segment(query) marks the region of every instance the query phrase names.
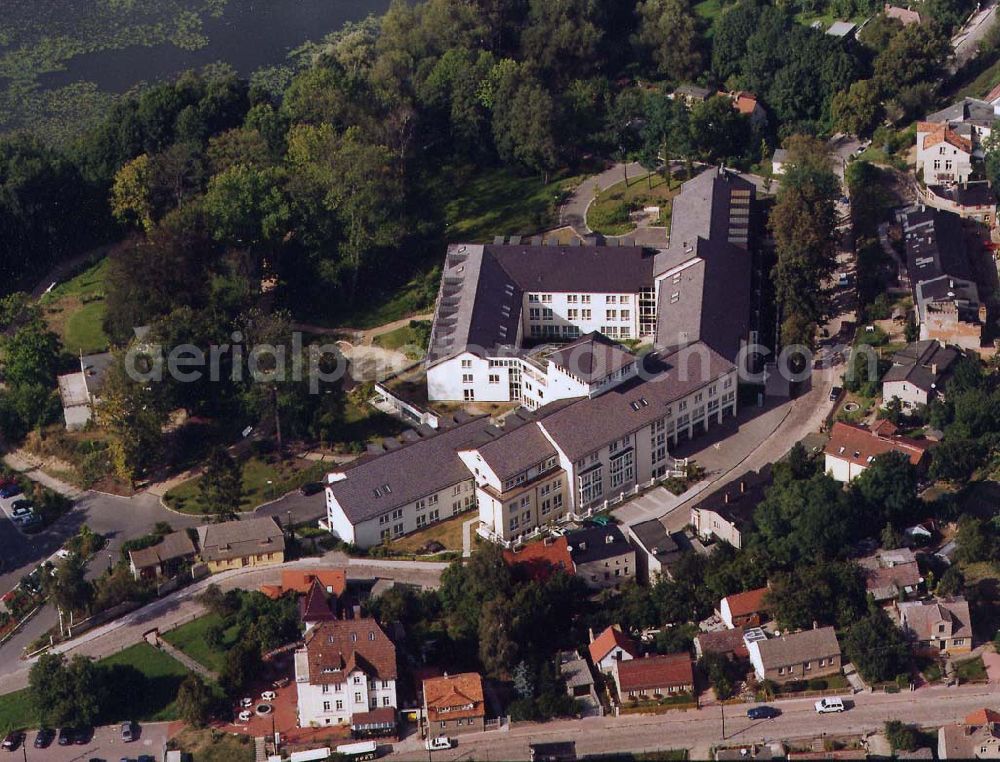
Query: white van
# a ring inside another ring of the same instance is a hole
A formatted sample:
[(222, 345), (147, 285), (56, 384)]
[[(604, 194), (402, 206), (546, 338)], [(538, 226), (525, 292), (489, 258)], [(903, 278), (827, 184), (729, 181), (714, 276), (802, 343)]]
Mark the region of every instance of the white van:
[(843, 700), (839, 697), (831, 697), (829, 698), (823, 698), (815, 702), (815, 711), (820, 714), (826, 713), (841, 712), (845, 711), (845, 705)]

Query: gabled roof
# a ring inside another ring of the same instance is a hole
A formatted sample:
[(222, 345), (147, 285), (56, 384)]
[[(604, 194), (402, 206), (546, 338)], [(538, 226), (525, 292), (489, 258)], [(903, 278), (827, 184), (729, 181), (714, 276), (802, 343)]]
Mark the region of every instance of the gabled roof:
[(750, 470), (699, 499), (694, 507), (695, 510), (708, 510), (716, 513), (725, 520), (740, 528), (749, 523), (756, 507), (763, 499), (766, 491), (770, 486), (773, 480), (771, 464), (767, 464), (758, 471)]
[(982, 725), (1000, 723), (1000, 712), (987, 708), (982, 708), (971, 713), (965, 717), (962, 724), (969, 725)]
[(443, 720), (485, 717), (485, 707), (482, 677), (477, 673), (470, 672), (450, 675), (423, 680), (423, 693), (429, 722)]
[(395, 680), (397, 676), (396, 652), (393, 644), (374, 618), (367, 617), (358, 619), (326, 621), (317, 625), (306, 635), (304, 648), (307, 655), (309, 684), (342, 684), (353, 671), (360, 670), (370, 679)]
[(635, 552), (635, 548), (628, 541), (619, 527), (614, 525), (607, 526), (589, 526), (568, 532), (565, 536), (575, 565), (600, 561)]
[[(941, 124), (942, 123), (959, 123), (970, 122), (984, 126), (991, 126), (996, 117), (993, 107), (989, 102), (976, 98), (966, 97), (937, 112), (931, 114), (926, 117), (926, 122)], [(919, 124), (917, 130), (921, 132)]]
[(766, 612), (768, 608), (765, 603), (765, 598), (768, 591), (768, 587), (764, 587), (727, 596), (721, 600), (728, 603), (730, 612), (734, 617)]
[(328, 483), (327, 487), (349, 520), (355, 524), (371, 519), (470, 478), (470, 474), (457, 454), (457, 450), (470, 445), (489, 441), (495, 433), (486, 416), (480, 416), (388, 452), (366, 458), (331, 476), (335, 479), (341, 474), (343, 478)]
[(967, 153), (972, 155), (973, 149), (971, 141), (967, 138), (960, 135), (948, 126), (940, 125), (934, 131), (929, 133), (924, 139), (922, 148), (927, 149), (942, 143), (946, 143)]
[[(272, 586), (266, 586), (270, 590), (275, 590), (277, 597), (287, 592), (294, 592), (300, 595), (306, 595), (317, 581), (329, 593), (340, 596), (346, 591), (347, 581), (345, 569), (303, 569), (301, 570), (282, 570), (280, 585)], [(264, 592), (264, 586), (260, 589)]]
[(528, 422), (510, 429), (504, 428), (502, 436), (473, 448), (501, 481), (508, 479), (539, 463), (558, 456), (554, 447), (541, 431), (536, 422)]
[(325, 587), (316, 579), (306, 595), (299, 601), (300, 617), (303, 623), (312, 623), (332, 620), (337, 618)]
[(970, 281), (974, 280), (961, 217), (953, 212), (928, 207), (908, 212), (905, 217), (904, 230), (907, 252), (907, 268), (913, 284), (943, 276)]
[(926, 392), (932, 391), (959, 356), (958, 350), (943, 346), (935, 340), (913, 342), (892, 357), (892, 366), (883, 377), (882, 382), (907, 382)]
[(727, 629), (709, 632), (701, 632), (695, 637), (701, 654), (734, 655), (738, 658), (748, 658), (748, 652), (743, 638), (744, 632), (744, 627), (737, 627), (733, 629)]
[(269, 553), (284, 552), (285, 541), (283, 532), (272, 517), (261, 517), (206, 525), (198, 528), (202, 559), (209, 561), (234, 559)]
[(908, 8), (904, 8), (886, 3), (884, 7), (884, 12), (887, 17), (897, 19), (905, 26), (921, 23), (921, 17), (919, 12), (912, 10)]
[(623, 693), (640, 690), (648, 690), (666, 687), (694, 685), (692, 661), (688, 653), (667, 654), (616, 662), (619, 689)]
[(596, 665), (612, 652), (616, 647), (621, 649), (633, 657), (638, 656), (639, 650), (635, 642), (621, 631), (620, 626), (616, 624), (608, 627), (589, 644), (588, 649), (592, 662)]
[(750, 646), (758, 648), (764, 668), (771, 669), (796, 665), (816, 659), (840, 655), (840, 647), (833, 627), (822, 627), (817, 629), (807, 630), (761, 641), (756, 641)]
[(755, 110), (759, 108), (759, 104), (755, 95), (746, 91), (738, 91), (732, 94), (734, 107), (742, 114), (749, 116), (753, 114)]
[(893, 451), (899, 452), (906, 456), (913, 465), (920, 465), (931, 445), (928, 441), (899, 436), (885, 436), (859, 425), (839, 421), (834, 423), (829, 440), (824, 450), (826, 455), (864, 467), (870, 466), (875, 457)]
[(129, 551), (130, 562), (138, 569), (148, 568), (167, 561), (195, 555), (196, 551), (194, 545), (186, 531), (181, 531), (164, 535), (158, 544), (144, 549)]
[(952, 631), (949, 637), (972, 637), (973, 633), (968, 602), (962, 598), (943, 598), (931, 601), (905, 602), (898, 604), (901, 621), (906, 629), (919, 640), (929, 640), (935, 636), (934, 626), (941, 621), (952, 623)]

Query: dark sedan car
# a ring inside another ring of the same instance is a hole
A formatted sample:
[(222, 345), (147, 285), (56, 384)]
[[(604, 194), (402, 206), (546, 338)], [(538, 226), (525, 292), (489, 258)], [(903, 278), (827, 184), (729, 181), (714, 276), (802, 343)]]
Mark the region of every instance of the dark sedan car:
[(58, 746), (64, 746), (73, 745), (75, 738), (75, 734), (73, 730), (69, 728), (63, 728), (59, 730), (58, 739)]
[(780, 714), (779, 710), (773, 707), (767, 706), (759, 706), (757, 707), (753, 707), (747, 710), (747, 717), (753, 720), (768, 719), (776, 717)]
[(34, 747), (37, 749), (42, 749), (46, 748), (51, 744), (55, 737), (55, 731), (48, 728), (42, 728), (37, 733), (34, 740)]
[(20, 747), (24, 740), (24, 733), (19, 731), (15, 731), (6, 735), (0, 745), (5, 751), (14, 751)]
[(324, 490), (324, 484), (320, 482), (310, 482), (302, 485), (299, 490), (301, 495), (306, 496), (311, 496)]
[(12, 484), (8, 484), (0, 488), (0, 498), (9, 498), (22, 493), (19, 485), (15, 483)]

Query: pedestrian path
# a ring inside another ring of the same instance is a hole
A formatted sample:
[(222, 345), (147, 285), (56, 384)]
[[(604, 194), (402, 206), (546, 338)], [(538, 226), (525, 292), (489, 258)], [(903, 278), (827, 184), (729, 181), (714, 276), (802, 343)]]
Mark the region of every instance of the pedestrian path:
[(267, 762), (266, 745), (266, 741), (264, 737), (254, 737), (255, 753), (255, 762)]
[(214, 682), (218, 682), (220, 676), (169, 643), (161, 638), (157, 638), (157, 647), (164, 652), (207, 681)]

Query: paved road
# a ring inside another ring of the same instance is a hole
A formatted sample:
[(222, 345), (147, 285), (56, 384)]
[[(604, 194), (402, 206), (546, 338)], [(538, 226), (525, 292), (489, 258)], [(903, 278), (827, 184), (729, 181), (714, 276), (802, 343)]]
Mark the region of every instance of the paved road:
[[(591, 234), (591, 230), (586, 223), (586, 213), (597, 192), (610, 187), (624, 180), (626, 167), (624, 163), (619, 163), (601, 173), (590, 177), (583, 181), (574, 191), (560, 209), (560, 225), (572, 227), (578, 235), (583, 236)], [(647, 172), (639, 163), (633, 162), (627, 165), (629, 178), (636, 177)]]
[(948, 67), (949, 72), (953, 74), (978, 54), (979, 44), (991, 27), (996, 15), (996, 5), (991, 2), (983, 3), (982, 9), (972, 16), (968, 23), (952, 38), (954, 57)]
[(27, 745), (23, 752), (18, 748), (17, 753), (9, 756), (14, 760), (26, 759), (32, 762), (43, 759), (47, 762), (82, 762), (97, 758), (109, 760), (134, 759), (141, 754), (151, 755), (158, 761), (164, 758), (168, 736), (169, 723), (150, 723), (138, 725), (139, 735), (132, 743), (121, 742), (119, 725), (96, 728), (91, 739), (86, 744), (61, 747), (54, 742), (45, 750), (37, 750), (32, 746), (36, 735), (34, 731), (27, 733)]
[[(218, 584), (223, 591), (234, 589), (257, 589), (261, 584), (278, 584), (283, 569), (347, 567), (349, 579), (371, 580), (377, 578), (428, 588), (437, 586), (447, 563), (401, 561), (349, 558), (344, 553), (332, 552), (320, 558), (307, 558), (271, 567), (234, 569), (211, 576), (56, 647), (56, 652), (102, 659), (142, 640), (143, 634), (155, 628), (164, 633), (205, 613), (198, 597), (211, 584)], [(17, 654), (0, 652), (0, 695), (26, 687), (28, 671), (32, 662), (20, 660)]]
[[(434, 757), (441, 761), (477, 759), (528, 760), (528, 742), (574, 741), (579, 756), (627, 751), (640, 752), (682, 747), (691, 750), (693, 758), (708, 758), (711, 747), (722, 744), (731, 745), (755, 743), (780, 739), (803, 740), (825, 735), (863, 734), (881, 730), (886, 720), (897, 719), (930, 727), (957, 721), (978, 708), (998, 706), (1000, 695), (993, 689), (971, 686), (960, 688), (926, 688), (914, 693), (857, 695), (854, 706), (844, 713), (818, 716), (814, 712), (812, 699), (795, 699), (771, 703), (782, 710), (781, 716), (767, 721), (748, 721), (745, 712), (750, 705), (731, 705), (725, 709), (725, 740), (722, 734), (722, 709), (716, 706), (695, 710), (669, 712), (662, 715), (632, 715), (521, 725), (507, 730), (459, 736), (457, 747), (447, 752), (435, 752)], [(392, 756), (401, 759), (424, 760), (427, 756), (418, 739), (411, 737), (396, 745)]]

